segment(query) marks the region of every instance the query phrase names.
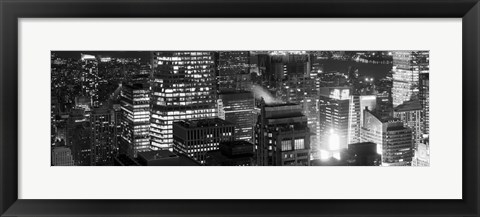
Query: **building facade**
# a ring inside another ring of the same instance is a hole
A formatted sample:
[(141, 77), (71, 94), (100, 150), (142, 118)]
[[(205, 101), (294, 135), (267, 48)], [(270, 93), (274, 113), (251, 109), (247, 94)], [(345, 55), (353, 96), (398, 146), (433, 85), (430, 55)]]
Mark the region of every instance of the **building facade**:
[(319, 108), (320, 138), (320, 150), (329, 151), (334, 151), (347, 148), (349, 131), (349, 117), (351, 109), (350, 104), (351, 101), (350, 96), (350, 87), (320, 87)]
[(415, 148), (420, 143), (423, 137), (422, 131), (424, 126), (423, 121), (423, 109), (421, 104), (419, 100), (414, 100), (412, 101), (407, 101), (400, 105), (395, 108), (393, 117), (398, 119), (404, 123), (404, 125), (413, 130), (412, 131), (412, 139)]
[(121, 100), (122, 119), (121, 121), (122, 125), (121, 142), (120, 152), (132, 157), (136, 157), (138, 152), (146, 151), (150, 151), (150, 138), (149, 134), (150, 120), (150, 95), (148, 83), (125, 83), (122, 85)]
[(397, 119), (389, 118), (391, 119), (384, 119), (365, 109), (364, 114), (364, 123), (362, 129), (361, 136), (362, 142), (372, 142), (377, 144), (377, 151), (382, 157), (382, 166), (410, 166), (412, 162), (413, 154), (412, 129), (404, 127), (403, 122)]
[(173, 143), (173, 121), (213, 118), (217, 116), (216, 99), (217, 101), (216, 80), (216, 69), (214, 52), (192, 52), (174, 51), (172, 52), (153, 52), (152, 57), (151, 96), (151, 123), (150, 128), (151, 144), (153, 149), (172, 149)]
[(222, 142), (233, 141), (235, 137), (235, 126), (231, 123), (218, 118), (210, 118), (212, 119), (186, 120), (173, 123), (173, 135), (174, 143), (173, 147), (174, 151), (187, 156), (201, 164), (205, 164), (206, 154), (207, 152), (219, 149), (219, 144)]
[(261, 111), (254, 129), (255, 136), (254, 140), (256, 156), (256, 165), (261, 166), (291, 166), (310, 165), (310, 132), (308, 125), (307, 117), (302, 114), (302, 106), (295, 104), (273, 104), (267, 105), (262, 99), (261, 107)]
[(223, 119), (234, 124), (235, 126), (235, 140), (252, 141), (253, 131), (253, 126), (255, 122), (254, 112), (255, 104), (255, 100), (253, 94), (250, 92), (231, 92), (227, 93), (219, 93), (219, 105), (223, 105), (219, 109), (219, 118)]
[(410, 100), (418, 94), (419, 88), (419, 75), (422, 73), (429, 73), (429, 51), (397, 51), (393, 53), (393, 86), (392, 91), (393, 103), (393, 107), (400, 105), (404, 102)]

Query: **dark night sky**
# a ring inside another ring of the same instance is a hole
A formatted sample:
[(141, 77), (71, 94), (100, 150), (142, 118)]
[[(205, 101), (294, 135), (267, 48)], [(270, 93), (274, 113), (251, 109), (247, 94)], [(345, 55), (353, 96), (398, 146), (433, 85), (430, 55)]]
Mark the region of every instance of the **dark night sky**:
[(150, 58), (150, 52), (148, 51), (51, 51), (53, 52), (62, 58), (71, 58), (80, 59), (80, 54), (83, 53), (92, 55), (96, 55), (102, 57), (106, 57), (127, 58), (142, 58), (142, 61), (148, 61)]

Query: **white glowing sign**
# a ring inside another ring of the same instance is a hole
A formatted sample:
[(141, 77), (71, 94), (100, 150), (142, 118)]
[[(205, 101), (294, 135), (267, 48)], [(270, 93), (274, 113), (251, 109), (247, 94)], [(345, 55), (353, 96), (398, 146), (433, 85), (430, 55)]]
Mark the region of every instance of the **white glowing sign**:
[(330, 96), (331, 98), (336, 99), (341, 99), (339, 100), (348, 99), (349, 97), (349, 89), (333, 89), (333, 91), (331, 91)]

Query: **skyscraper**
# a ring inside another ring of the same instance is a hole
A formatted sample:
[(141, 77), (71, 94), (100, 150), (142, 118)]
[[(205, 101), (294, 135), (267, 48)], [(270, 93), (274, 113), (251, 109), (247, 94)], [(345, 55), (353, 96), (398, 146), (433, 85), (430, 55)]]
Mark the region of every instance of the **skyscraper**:
[(253, 131), (253, 126), (255, 122), (254, 112), (255, 102), (252, 92), (232, 92), (228, 93), (219, 93), (219, 104), (221, 103), (222, 107), (219, 108), (219, 112), (225, 114), (223, 119), (234, 124), (235, 126), (235, 140), (239, 140), (252, 141)]
[(122, 125), (123, 130), (121, 134), (121, 146), (120, 150), (122, 154), (126, 154), (132, 157), (136, 157), (138, 152), (146, 151), (150, 151), (150, 138), (149, 134), (150, 120), (150, 97), (148, 84), (144, 83), (124, 83), (122, 89), (121, 95)]
[(72, 153), (75, 166), (87, 166), (91, 165), (91, 153), (92, 149), (91, 144), (91, 129), (91, 125), (90, 120), (85, 113), (84, 109), (73, 109), (70, 113), (67, 121), (66, 128), (66, 146), (71, 148)]
[[(332, 149), (338, 150), (347, 148), (349, 128), (350, 101), (350, 87), (320, 87), (319, 108), (320, 136), (320, 145), (319, 149), (324, 150), (335, 151)], [(334, 139), (336, 144), (331, 144)]]
[(397, 51), (393, 53), (393, 86), (392, 90), (393, 100), (393, 106), (395, 107), (403, 103), (403, 102), (411, 100), (413, 96), (417, 95), (419, 90), (419, 74), (429, 72), (429, 51)]
[(90, 116), (91, 128), (92, 137), (91, 135), (91, 165), (98, 166), (106, 166), (113, 165), (114, 158), (118, 153), (118, 148), (115, 142), (116, 135), (115, 134), (115, 117), (114, 112), (106, 107), (93, 109)]
[(96, 56), (85, 54), (81, 54), (81, 61), (82, 73), (81, 77), (82, 85), (82, 92), (91, 98), (91, 105), (94, 107), (99, 107), (100, 103), (99, 101), (98, 88), (99, 77), (98, 64), (98, 60)]
[(422, 111), (423, 109), (422, 116), (422, 133), (428, 135), (429, 133), (429, 118), (430, 120), (429, 111), (429, 73), (422, 73), (419, 78), (420, 82), (419, 89), (419, 99), (422, 106)]
[(151, 100), (151, 119), (150, 132), (152, 149), (171, 149), (173, 144), (173, 121), (212, 118), (217, 116), (216, 101), (216, 86), (215, 75), (216, 71), (214, 57), (214, 52), (194, 52), (173, 51), (169, 52), (153, 52), (152, 55)]
[(258, 117), (257, 123), (254, 129), (255, 135), (254, 140), (256, 156), (256, 164), (260, 166), (282, 166), (305, 165), (310, 165), (309, 159), (310, 157), (310, 131), (307, 122), (307, 117), (302, 114), (302, 106), (295, 104), (274, 104), (266, 105), (262, 99), (261, 106), (261, 113)]
[(377, 99), (376, 95), (350, 95), (350, 104), (349, 123), (348, 144), (359, 143), (361, 140), (360, 136), (361, 128), (363, 124), (363, 112), (366, 108), (371, 111), (376, 109)]
[(380, 117), (374, 113), (368, 110), (364, 110), (364, 123), (362, 127), (361, 136), (362, 142), (372, 142), (376, 144), (378, 153), (382, 155), (382, 165), (387, 166), (410, 166), (412, 161), (413, 154), (412, 131), (410, 128), (406, 128), (400, 120), (392, 118), (386, 119)]
[(247, 51), (219, 51), (218, 53), (219, 57), (218, 62), (218, 88), (219, 92), (244, 91), (248, 91), (251, 86), (251, 79), (249, 73), (249, 69), (250, 53)]

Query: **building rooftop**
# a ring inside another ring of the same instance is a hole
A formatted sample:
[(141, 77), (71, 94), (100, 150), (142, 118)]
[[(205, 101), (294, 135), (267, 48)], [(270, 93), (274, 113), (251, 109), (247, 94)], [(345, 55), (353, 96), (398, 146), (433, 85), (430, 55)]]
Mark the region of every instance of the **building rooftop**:
[(180, 157), (176, 154), (170, 151), (166, 150), (157, 150), (159, 151), (154, 151), (140, 152), (136, 155), (144, 157), (143, 158), (143, 159), (148, 160), (169, 159), (167, 158), (176, 158)]
[(414, 100), (412, 101), (407, 101), (402, 104), (395, 107), (394, 111), (397, 112), (414, 111), (418, 110), (422, 110), (422, 106), (419, 100)]
[(208, 119), (190, 120), (188, 120), (174, 122), (174, 124), (181, 126), (185, 128), (193, 128), (210, 127), (229, 126), (234, 126), (234, 124), (230, 122), (223, 120), (219, 118), (212, 118)]
[(143, 165), (156, 166), (198, 166), (199, 164), (193, 160), (183, 155), (172, 152), (168, 150), (160, 150), (156, 151), (152, 151), (142, 152), (137, 153), (137, 159), (139, 163)]

